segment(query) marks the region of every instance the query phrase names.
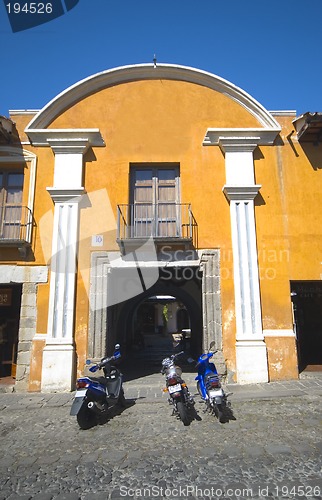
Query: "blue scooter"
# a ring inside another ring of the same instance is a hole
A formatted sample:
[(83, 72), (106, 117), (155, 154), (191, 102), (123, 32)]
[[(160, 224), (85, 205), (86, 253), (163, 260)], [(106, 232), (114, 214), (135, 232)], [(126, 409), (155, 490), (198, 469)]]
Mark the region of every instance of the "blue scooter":
[[(218, 418), (219, 422), (224, 423), (229, 420), (229, 414), (228, 409), (229, 403), (227, 403), (227, 396), (223, 390), (217, 370), (214, 363), (210, 361), (210, 360), (217, 351), (213, 351), (209, 350), (208, 353), (205, 353), (200, 356), (197, 363), (198, 373), (197, 377), (195, 379), (197, 382), (197, 389), (202, 399), (206, 405), (206, 411), (208, 410)], [(215, 346), (213, 341), (210, 345), (210, 349)]]
[[(113, 356), (101, 359), (101, 362), (94, 365), (89, 368), (90, 372), (94, 373), (103, 367), (104, 376), (98, 377), (83, 377), (78, 379), (76, 383), (76, 392), (74, 401), (71, 408), (70, 415), (77, 417), (77, 421), (81, 429), (88, 429), (96, 424), (99, 419), (107, 415), (109, 408), (118, 404), (124, 407), (126, 406), (126, 402), (122, 385), (123, 381), (123, 374), (115, 367), (113, 363), (121, 358), (120, 345), (116, 344)], [(87, 360), (85, 364), (91, 364), (91, 360)]]

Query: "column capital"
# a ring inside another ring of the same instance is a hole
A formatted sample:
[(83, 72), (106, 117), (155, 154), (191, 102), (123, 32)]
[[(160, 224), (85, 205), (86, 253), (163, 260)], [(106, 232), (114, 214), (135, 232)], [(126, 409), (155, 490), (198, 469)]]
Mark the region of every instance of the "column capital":
[(256, 197), (259, 192), (261, 185), (239, 186), (223, 185), (223, 191), (226, 197), (230, 201), (240, 201), (244, 200), (247, 201), (252, 200)]
[(73, 189), (58, 188), (52, 187), (48, 187), (46, 188), (55, 204), (56, 203), (72, 202), (77, 203), (82, 199), (82, 197), (86, 192), (84, 187)]
[(260, 137), (219, 137), (218, 144), (223, 153), (253, 153), (260, 141)]
[(53, 151), (55, 155), (58, 154), (75, 154), (84, 155), (90, 146), (90, 142), (89, 142), (88, 138), (81, 139), (79, 138), (53, 139), (49, 138), (47, 141), (49, 145)]

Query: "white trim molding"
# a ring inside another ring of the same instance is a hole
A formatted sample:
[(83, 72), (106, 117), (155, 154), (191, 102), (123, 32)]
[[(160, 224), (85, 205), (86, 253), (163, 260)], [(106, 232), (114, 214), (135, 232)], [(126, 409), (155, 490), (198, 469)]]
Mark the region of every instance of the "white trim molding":
[(237, 201), (244, 200), (252, 200), (256, 197), (259, 192), (261, 185), (244, 186), (230, 186), (226, 185), (224, 186), (223, 187), (223, 191), (228, 200), (239, 200)]
[(19, 110), (14, 109), (16, 110), (9, 110), (9, 116), (24, 115), (36, 115), (39, 111), (39, 109), (29, 109)]
[(296, 336), (295, 333), (292, 329), (264, 329), (263, 331), (264, 337), (290, 337), (294, 338)]
[(99, 147), (106, 146), (99, 130), (100, 129), (31, 129), (27, 128), (26, 132), (33, 146), (51, 146), (54, 152), (67, 152), (75, 153), (79, 152), (82, 153), (86, 151), (89, 146), (97, 146)]
[(236, 355), (237, 377), (237, 382), (240, 384), (244, 384), (263, 383), (268, 382), (268, 362), (266, 345), (264, 341), (257, 340), (253, 341), (249, 340), (239, 340), (236, 344)]
[(106, 88), (125, 83), (143, 80), (169, 80), (182, 81), (199, 85), (209, 88), (223, 94), (227, 97), (232, 99), (244, 108), (258, 120), (259, 125), (262, 125), (266, 129), (275, 129), (280, 130), (280, 126), (273, 116), (257, 101), (245, 91), (226, 80), (208, 72), (185, 66), (169, 64), (162, 64), (158, 63), (156, 68), (154, 64), (143, 64), (124, 66), (108, 70), (98, 73), (78, 82), (61, 93), (46, 105), (31, 121), (26, 130), (26, 133), (33, 129), (43, 129), (49, 126), (62, 112), (88, 96)]
[(250, 143), (250, 147), (254, 145), (253, 150), (256, 146), (263, 145), (273, 145), (275, 140), (282, 128), (276, 123), (275, 127), (267, 128), (235, 128), (231, 129), (221, 128), (208, 128), (203, 141), (203, 146), (220, 146), (226, 144), (228, 145), (236, 150), (239, 148), (245, 149)]
[(47, 187), (46, 189), (49, 194), (54, 202), (55, 203), (69, 202), (75, 198), (79, 201), (81, 201), (80, 196), (86, 193), (84, 186), (78, 189), (64, 189), (52, 187)]

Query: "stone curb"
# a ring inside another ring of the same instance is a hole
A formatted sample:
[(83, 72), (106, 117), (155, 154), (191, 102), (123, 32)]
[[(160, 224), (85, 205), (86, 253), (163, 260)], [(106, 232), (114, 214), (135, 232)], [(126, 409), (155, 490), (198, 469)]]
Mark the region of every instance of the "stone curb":
[[(322, 377), (317, 376), (311, 379), (274, 382), (263, 384), (251, 384), (247, 385), (231, 384), (224, 385), (225, 390), (229, 395), (229, 401), (246, 400), (271, 399), (303, 396), (314, 396), (318, 397), (322, 396)], [(65, 393), (18, 393), (14, 392), (10, 393), (0, 393), (0, 406), (18, 407), (22, 405), (29, 407), (33, 406), (37, 408), (44, 406), (48, 407), (67, 406), (72, 403), (75, 392)], [(124, 385), (126, 399), (133, 400), (138, 404), (142, 403), (166, 401), (167, 395), (162, 392), (164, 386), (162, 378), (154, 375), (143, 378), (125, 382)], [(186, 374), (185, 379), (189, 387), (191, 392), (195, 397), (196, 401), (200, 399), (196, 389), (194, 378), (194, 374)]]

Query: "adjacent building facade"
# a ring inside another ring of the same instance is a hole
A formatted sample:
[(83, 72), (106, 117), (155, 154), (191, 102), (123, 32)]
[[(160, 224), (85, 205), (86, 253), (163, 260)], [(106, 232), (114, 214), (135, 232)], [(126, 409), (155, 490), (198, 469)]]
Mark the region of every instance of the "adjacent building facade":
[(13, 374), (17, 391), (67, 391), (73, 389), (76, 376), (82, 374), (86, 357), (101, 358), (119, 341), (129, 357), (144, 333), (161, 334), (165, 330), (189, 331), (191, 353), (196, 355), (214, 340), (218, 349), (216, 361), (229, 382), (248, 383), (297, 378), (301, 370), (308, 365), (322, 364), (322, 250), (321, 200), (322, 190), (322, 121), (319, 113), (297, 116), (293, 111), (269, 112), (246, 92), (217, 76), (192, 68), (164, 64), (156, 65), (145, 64), (118, 68), (100, 73), (81, 81), (60, 94), (39, 111), (12, 111), (9, 119), (1, 118), (0, 171), (1, 187), (0, 292), (1, 377)]

